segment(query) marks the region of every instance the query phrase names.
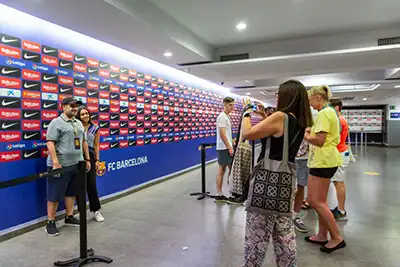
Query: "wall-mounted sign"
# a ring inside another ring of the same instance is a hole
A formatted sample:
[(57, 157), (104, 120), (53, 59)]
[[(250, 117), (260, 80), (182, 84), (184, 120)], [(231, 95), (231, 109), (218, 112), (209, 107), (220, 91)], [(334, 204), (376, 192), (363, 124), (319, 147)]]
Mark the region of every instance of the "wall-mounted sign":
[(400, 119), (400, 112), (391, 112), (390, 114), (390, 118), (393, 119)]

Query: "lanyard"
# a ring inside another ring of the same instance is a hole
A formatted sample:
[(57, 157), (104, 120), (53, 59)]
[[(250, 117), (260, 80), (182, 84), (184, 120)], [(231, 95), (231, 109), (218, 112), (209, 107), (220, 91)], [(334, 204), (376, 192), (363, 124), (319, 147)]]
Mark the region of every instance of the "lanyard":
[(75, 137), (78, 137), (78, 130), (76, 121), (71, 121), (71, 124)]

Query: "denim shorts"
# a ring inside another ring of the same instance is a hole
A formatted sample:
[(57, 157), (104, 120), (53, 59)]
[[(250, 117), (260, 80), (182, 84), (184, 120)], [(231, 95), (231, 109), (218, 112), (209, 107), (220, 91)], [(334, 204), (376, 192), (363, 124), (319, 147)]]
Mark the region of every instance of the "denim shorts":
[(308, 182), (309, 168), (307, 167), (308, 159), (296, 159), (295, 162), (296, 162), (297, 170), (296, 169), (297, 184), (304, 187), (308, 185)]
[[(47, 201), (54, 202), (58, 202), (65, 197), (75, 197), (78, 195), (79, 183), (78, 176), (78, 172), (73, 170), (74, 171), (69, 171), (64, 173), (59, 176), (49, 176), (47, 179)], [(48, 171), (52, 171), (52, 167), (48, 167)]]

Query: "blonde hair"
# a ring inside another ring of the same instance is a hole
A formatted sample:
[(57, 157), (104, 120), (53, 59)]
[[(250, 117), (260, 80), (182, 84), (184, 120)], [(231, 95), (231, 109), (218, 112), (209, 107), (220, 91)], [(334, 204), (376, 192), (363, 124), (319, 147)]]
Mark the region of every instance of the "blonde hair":
[(329, 100), (332, 96), (332, 94), (330, 88), (326, 85), (321, 85), (319, 86), (313, 86), (308, 92), (308, 94), (309, 96), (320, 95), (324, 100), (329, 101)]

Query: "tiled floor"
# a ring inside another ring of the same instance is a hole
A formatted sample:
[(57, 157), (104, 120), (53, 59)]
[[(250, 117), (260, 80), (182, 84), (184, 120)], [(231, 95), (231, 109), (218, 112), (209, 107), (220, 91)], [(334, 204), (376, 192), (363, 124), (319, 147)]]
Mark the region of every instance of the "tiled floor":
[[(109, 265), (97, 263), (92, 266), (182, 267), (239, 267), (242, 263), (244, 236), (244, 208), (227, 205), (215, 205), (211, 199), (199, 201), (189, 196), (190, 192), (197, 191), (200, 186), (200, 171), (196, 170), (185, 175), (107, 204), (103, 208), (103, 213), (106, 219), (104, 223), (88, 222), (89, 247), (93, 247), (98, 254), (112, 257), (115, 261)], [(340, 228), (346, 239), (348, 247), (331, 255), (321, 254), (319, 247), (303, 242), (303, 234), (298, 234), (298, 266), (351, 267), (396, 267), (400, 266), (400, 185), (398, 159), (400, 155), (400, 150), (368, 147), (367, 151), (358, 155), (357, 162), (349, 167), (347, 182), (348, 192), (347, 204), (349, 219), (347, 223), (340, 222)], [(75, 256), (79, 253), (79, 228), (60, 227), (61, 235), (54, 238), (48, 238), (43, 229), (39, 229), (0, 244), (0, 267), (51, 266), (54, 261)], [(216, 165), (207, 166), (208, 188), (213, 191)], [(303, 213), (308, 226), (315, 227), (317, 219), (313, 211)], [(267, 255), (265, 266), (275, 266), (271, 245)], [(368, 175), (363, 172), (376, 172), (380, 175)], [(185, 252), (181, 247), (189, 247)], [(334, 197), (334, 188), (330, 195)]]

